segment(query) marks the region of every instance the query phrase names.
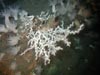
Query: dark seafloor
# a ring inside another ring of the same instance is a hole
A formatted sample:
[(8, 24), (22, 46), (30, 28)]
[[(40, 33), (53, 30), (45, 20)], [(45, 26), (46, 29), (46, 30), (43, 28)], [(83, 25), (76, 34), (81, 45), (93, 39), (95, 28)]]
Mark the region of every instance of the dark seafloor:
[[(97, 3), (97, 0), (76, 0), (79, 2), (76, 9), (78, 12), (79, 10), (84, 8), (84, 14), (83, 12), (80, 19), (79, 17), (79, 20), (82, 19), (81, 21), (84, 22), (85, 26), (85, 28), (80, 32), (81, 33), (72, 37), (70, 35), (70, 39), (72, 42), (72, 44), (70, 48), (65, 46), (63, 43), (61, 44), (64, 49), (65, 50), (57, 52), (56, 56), (52, 56), (51, 59), (51, 63), (46, 66), (45, 66), (39, 62), (42, 66), (42, 70), (40, 74), (38, 74), (36, 70), (33, 71), (36, 72), (36, 75), (93, 75), (97, 75), (97, 73), (100, 73), (99, 71), (100, 65), (99, 59), (100, 55), (99, 51), (100, 43), (99, 44), (100, 40), (99, 31), (100, 31), (99, 26), (99, 22), (100, 4), (99, 0)], [(23, 9), (29, 12), (29, 14), (33, 14), (35, 15), (40, 14), (41, 11), (45, 11), (49, 9), (50, 7), (48, 3), (48, 0), (3, 0), (3, 2), (4, 2), (6, 6), (5, 8), (7, 8), (9, 6), (17, 6), (17, 5)], [(6, 70), (1, 69), (3, 68), (1, 67), (6, 68), (5, 64), (2, 65), (0, 62), (0, 75), (10, 75), (9, 72), (10, 72), (11, 71), (7, 71), (8, 73), (6, 73), (6, 74), (3, 72), (1, 72)], [(1, 40), (0, 38), (0, 52), (2, 52), (2, 50), (1, 48), (2, 48), (6, 49), (3, 47), (1, 47), (2, 38)], [(4, 9), (0, 1), (0, 11), (2, 11)], [(67, 20), (67, 18), (66, 14), (61, 16), (62, 17)], [(2, 20), (4, 18), (0, 17), (0, 23), (3, 23)], [(63, 2), (67, 3), (67, 0), (63, 0)], [(84, 18), (88, 20), (88, 22), (84, 20)], [(24, 74), (24, 73), (21, 75), (30, 75), (28, 74)], [(69, 22), (70, 22), (69, 18), (68, 21)], [(2, 0), (0, 0), (1, 2)], [(27, 71), (26, 69), (25, 71)], [(14, 75), (13, 73), (12, 75)]]

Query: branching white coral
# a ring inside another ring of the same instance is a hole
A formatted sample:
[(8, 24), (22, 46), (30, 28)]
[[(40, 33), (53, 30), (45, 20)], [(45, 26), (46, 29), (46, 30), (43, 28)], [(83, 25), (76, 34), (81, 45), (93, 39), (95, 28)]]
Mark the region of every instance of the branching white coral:
[[(19, 55), (24, 55), (27, 51), (32, 50), (34, 51), (32, 52), (35, 52), (36, 61), (39, 57), (40, 58), (44, 59), (44, 63), (45, 65), (50, 63), (50, 56), (53, 55), (55, 56), (56, 52), (63, 49), (63, 48), (57, 45), (57, 42), (62, 41), (67, 45), (65, 46), (70, 46), (71, 42), (68, 40), (68, 36), (72, 34), (74, 34), (72, 35), (76, 34), (80, 32), (81, 29), (82, 31), (83, 25), (84, 24), (80, 25), (80, 27), (76, 30), (70, 30), (70, 27), (71, 29), (74, 25), (74, 22), (71, 23), (73, 24), (70, 24), (67, 28), (63, 28), (64, 23), (63, 22), (61, 26), (57, 26), (55, 29), (53, 28), (48, 29), (47, 31), (43, 30), (40, 30), (34, 31), (34, 29), (32, 29), (31, 24), (29, 28), (28, 27), (29, 31), (27, 36), (26, 36), (29, 41), (28, 40), (28, 44), (29, 48), (28, 48), (23, 52)], [(49, 17), (50, 19), (50, 16)]]
[[(55, 12), (53, 15), (49, 15), (49, 13), (42, 12), (41, 15), (37, 16), (36, 17), (37, 23), (39, 19), (39, 21), (41, 21), (41, 23), (38, 24), (40, 25), (37, 25), (35, 21), (32, 20), (34, 20), (34, 16), (33, 15), (29, 16), (28, 17), (28, 13), (25, 11), (24, 10), (19, 12), (19, 13), (17, 12), (19, 11), (15, 10), (10, 9), (10, 12), (6, 11), (3, 13), (2, 14), (5, 18), (5, 27), (3, 26), (0, 27), (4, 29), (2, 31), (6, 32), (8, 31), (12, 31), (16, 33), (18, 35), (16, 36), (12, 36), (8, 38), (8, 44), (11, 46), (13, 46), (17, 44), (20, 36), (24, 36), (21, 34), (26, 34), (24, 35), (28, 40), (27, 45), (28, 43), (28, 48), (21, 53), (20, 55), (24, 55), (27, 51), (32, 50), (34, 51), (32, 52), (35, 52), (36, 61), (38, 58), (42, 58), (44, 61), (44, 63), (45, 65), (50, 63), (50, 57), (51, 55), (55, 56), (57, 51), (62, 50), (64, 49), (59, 45), (58, 44), (57, 42), (63, 41), (66, 45), (70, 47), (71, 43), (68, 38), (69, 35), (74, 35), (80, 32), (82, 29), (84, 25), (82, 24), (81, 23), (80, 27), (75, 30), (71, 30), (71, 29), (74, 25), (74, 22), (71, 23), (73, 24), (71, 24), (66, 28), (64, 28), (64, 23), (62, 20), (62, 24), (57, 26), (53, 28), (52, 26), (47, 28), (48, 29), (46, 30), (42, 28), (41, 29), (41, 24), (42, 25), (45, 25), (43, 26), (42, 27), (47, 27), (46, 25), (50, 25), (47, 23), (54, 24), (49, 22), (54, 22), (52, 21), (48, 22), (48, 20), (53, 19), (54, 16), (55, 18)], [(16, 20), (19, 19), (21, 22), (20, 21), (21, 27), (20, 25), (18, 29), (16, 29), (17, 24), (16, 23), (12, 23), (9, 19), (10, 16), (13, 16), (15, 21)], [(21, 47), (13, 47), (11, 51), (11, 53), (15, 54), (16, 55), (18, 49), (19, 52), (20, 48)], [(45, 24), (42, 24), (42, 20), (43, 21), (47, 21), (46, 22)], [(35, 31), (34, 27), (37, 28)], [(16, 50), (16, 52), (12, 52), (15, 50)], [(63, 3), (60, 4), (63, 6)], [(19, 18), (18, 19), (18, 14), (19, 14)], [(10, 14), (13, 13), (12, 15)], [(39, 26), (40, 28), (38, 28)]]

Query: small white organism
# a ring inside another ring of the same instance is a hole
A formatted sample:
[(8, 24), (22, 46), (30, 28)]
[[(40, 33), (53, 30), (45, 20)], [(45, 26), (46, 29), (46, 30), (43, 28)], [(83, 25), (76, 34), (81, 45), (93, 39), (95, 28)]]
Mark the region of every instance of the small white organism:
[(10, 66), (11, 71), (12, 70), (15, 70), (17, 66), (17, 63), (14, 61), (13, 61)]
[(37, 75), (41, 75), (41, 73), (43, 69), (39, 64), (35, 69), (36, 72), (34, 73)]
[(4, 25), (0, 25), (0, 32), (7, 32), (8, 31)]
[(76, 14), (75, 7), (77, 3), (76, 2), (72, 3), (71, 1), (75, 1), (73, 0), (67, 0), (66, 4), (65, 2), (64, 4), (63, 0), (49, 0), (49, 4), (52, 8), (52, 12), (55, 14), (59, 15), (63, 15), (67, 14), (67, 15), (71, 21), (72, 20), (75, 18)]
[[(4, 16), (5, 20), (4, 19), (5, 25), (0, 25), (0, 32), (4, 32), (13, 31), (15, 34), (17, 31), (16, 27), (17, 25), (14, 21), (17, 20), (18, 20), (18, 14), (19, 10), (18, 9), (10, 8), (9, 9), (5, 9), (1, 14), (1, 16)], [(13, 20), (13, 21), (12, 21), (12, 20)]]
[(16, 55), (20, 50), (20, 46), (16, 46), (14, 47), (10, 47), (10, 50), (8, 52), (13, 55)]
[(5, 55), (5, 53), (0, 53), (0, 62)]
[(17, 7), (13, 8), (9, 7), (9, 10), (12, 17), (13, 15), (14, 19), (14, 20), (18, 20), (19, 8)]
[(17, 44), (18, 44), (19, 38), (20, 40), (19, 36), (9, 36), (8, 39), (8, 44), (9, 46), (13, 46)]

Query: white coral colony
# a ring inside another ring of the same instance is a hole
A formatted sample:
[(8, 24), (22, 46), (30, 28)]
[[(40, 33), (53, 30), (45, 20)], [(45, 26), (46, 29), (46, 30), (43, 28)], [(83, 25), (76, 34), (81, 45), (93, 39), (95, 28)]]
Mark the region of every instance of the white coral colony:
[[(65, 46), (70, 46), (71, 42), (69, 41), (68, 40), (68, 36), (72, 34), (73, 35), (79, 33), (82, 28), (83, 28), (83, 24), (81, 25), (80, 26), (77, 30), (70, 30), (70, 28), (74, 26), (74, 22), (71, 23), (73, 24), (70, 24), (67, 28), (63, 28), (64, 23), (62, 21), (62, 25), (60, 26), (59, 24), (57, 27), (53, 28), (48, 28), (47, 30), (43, 29), (42, 30), (40, 29), (35, 30), (31, 27), (34, 26), (36, 26), (34, 22), (32, 25), (32, 19), (28, 19), (30, 18), (30, 16), (27, 16), (27, 18), (22, 18), (26, 21), (23, 21), (24, 25), (25, 26), (26, 26), (29, 31), (26, 37), (27, 37), (28, 41), (28, 44), (29, 48), (28, 48), (23, 52), (19, 55), (24, 55), (27, 51), (32, 50), (36, 53), (35, 54), (36, 60), (41, 57), (44, 59), (44, 63), (45, 65), (50, 63), (50, 55), (54, 55), (55, 57), (55, 55), (58, 50), (60, 50), (64, 49), (59, 46), (57, 46), (57, 42), (62, 41), (67, 45)], [(46, 21), (48, 17), (48, 21), (52, 16), (53, 16), (55, 15), (51, 15), (47, 16), (47, 18), (45, 18)], [(41, 19), (42, 22), (42, 18), (44, 20), (43, 14), (42, 17), (38, 17)], [(41, 25), (42, 24), (38, 25), (41, 26)], [(28, 23), (27, 21), (28, 20)]]
[[(20, 16), (18, 17), (15, 17), (15, 21), (16, 20), (20, 20), (20, 24), (21, 23), (18, 29), (15, 29), (17, 24), (15, 23), (11, 23), (8, 18), (9, 14), (9, 11), (7, 14), (7, 12), (3, 14), (5, 17), (5, 22), (6, 28), (2, 27), (3, 29), (2, 31), (6, 32), (9, 31), (10, 30), (17, 33), (16, 37), (12, 37), (8, 39), (10, 39), (14, 38), (17, 39), (17, 41), (11, 40), (13, 41), (9, 40), (12, 42), (8, 42), (12, 45), (13, 44), (17, 44), (18, 40), (24, 36), (22, 35), (20, 34), (26, 34), (24, 35), (28, 40), (27, 44), (28, 46), (28, 48), (26, 49), (20, 54), (21, 56), (25, 54), (27, 51), (32, 50), (32, 51), (36, 53), (35, 54), (36, 60), (41, 57), (44, 61), (44, 63), (45, 65), (50, 63), (50, 56), (53, 55), (55, 56), (57, 51), (62, 50), (64, 49), (62, 47), (57, 45), (57, 42), (62, 41), (67, 45), (65, 46), (69, 46), (70, 48), (71, 43), (68, 39), (69, 34), (70, 35), (74, 35), (80, 32), (82, 29), (84, 25), (82, 23), (77, 30), (71, 30), (70, 27), (71, 29), (74, 25), (74, 22), (71, 23), (73, 24), (71, 24), (66, 28), (64, 28), (64, 23), (65, 22), (61, 21), (61, 25), (58, 24), (57, 26), (53, 26), (53, 19), (54, 19), (56, 15), (54, 14), (49, 15), (49, 13), (46, 13), (42, 12), (41, 15), (35, 17), (32, 15), (28, 16), (28, 13), (25, 11), (21, 11), (16, 13), (14, 9), (13, 14), (14, 15), (15, 12), (15, 14), (15, 16), (18, 15)], [(42, 23), (45, 22), (44, 24)], [(17, 37), (18, 35), (18, 39)], [(12, 9), (11, 10), (12, 12)], [(6, 30), (7, 28), (7, 31)]]

